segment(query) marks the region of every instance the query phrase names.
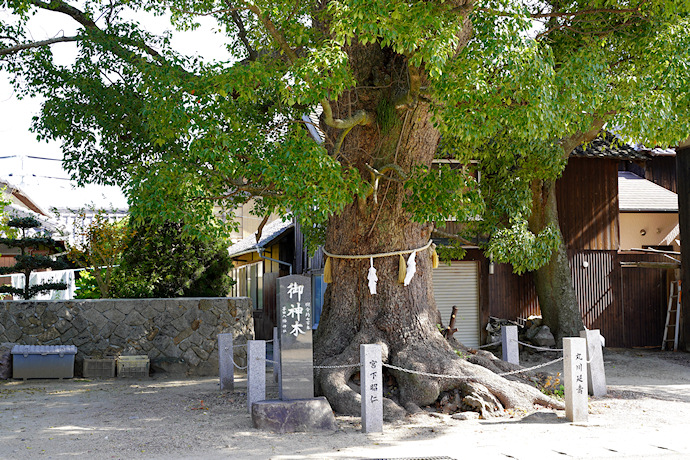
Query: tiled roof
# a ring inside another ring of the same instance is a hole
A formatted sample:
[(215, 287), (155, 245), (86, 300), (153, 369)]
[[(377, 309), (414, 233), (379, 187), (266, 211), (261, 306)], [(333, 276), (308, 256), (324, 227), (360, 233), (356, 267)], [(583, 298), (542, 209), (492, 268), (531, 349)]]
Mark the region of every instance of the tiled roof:
[(629, 171), (619, 171), (618, 176), (619, 198), (619, 210), (622, 212), (678, 212), (678, 198), (676, 194), (652, 182), (642, 178)]
[(609, 132), (606, 132), (601, 134), (591, 142), (582, 145), (573, 150), (570, 155), (576, 157), (612, 159), (631, 160), (646, 160), (651, 157), (647, 154), (637, 150)]
[(255, 235), (251, 235), (243, 239), (229, 247), (228, 252), (231, 257), (236, 257), (250, 252), (254, 252), (258, 249), (260, 250), (264, 248), (287, 230), (293, 226), (293, 223), (291, 219), (284, 222), (283, 220), (279, 218), (264, 226), (261, 237), (258, 243), (257, 243)]

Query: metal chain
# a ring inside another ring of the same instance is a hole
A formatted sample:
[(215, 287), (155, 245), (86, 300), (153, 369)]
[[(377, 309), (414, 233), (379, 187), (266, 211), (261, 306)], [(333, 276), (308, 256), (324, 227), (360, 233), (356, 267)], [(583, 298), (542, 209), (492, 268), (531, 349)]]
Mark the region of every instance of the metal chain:
[(234, 358), (232, 361), (234, 366), (239, 369), (242, 370), (246, 370), (248, 366), (244, 366), (244, 367), (237, 365), (237, 363), (235, 363)]
[(502, 376), (502, 377), (521, 373), (538, 369), (558, 362), (564, 360), (564, 357), (560, 357), (556, 359), (530, 368), (521, 369), (513, 371), (497, 374), (498, 376)]
[(474, 377), (461, 376), (430, 373), (419, 371), (415, 371), (396, 366), (384, 363), (383, 362), (381, 366), (396, 370), (408, 373), (430, 377), (439, 378), (455, 379), (462, 380), (466, 380)]
[(517, 343), (537, 350), (540, 351), (547, 351), (562, 352), (563, 350), (564, 349), (559, 349), (544, 347), (540, 347), (519, 341), (517, 341)]
[(336, 365), (331, 365), (313, 366), (314, 369), (332, 369), (345, 368), (356, 367), (362, 365), (359, 362), (354, 364)]
[[(430, 373), (419, 371), (415, 371), (392, 365), (384, 363), (381, 366), (404, 372), (414, 374), (436, 378), (442, 378), (462, 380), (467, 380), (477, 378), (473, 377), (452, 375)], [(499, 376), (505, 376), (517, 374), (537, 369), (562, 361), (565, 358), (561, 357), (552, 361), (538, 365), (533, 367), (497, 374)]]

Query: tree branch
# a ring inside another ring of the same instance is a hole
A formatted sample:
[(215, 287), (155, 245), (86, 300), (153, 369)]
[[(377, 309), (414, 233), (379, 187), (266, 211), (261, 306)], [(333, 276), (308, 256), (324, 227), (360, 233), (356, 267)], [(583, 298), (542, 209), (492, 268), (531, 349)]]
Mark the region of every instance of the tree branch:
[(577, 147), (585, 142), (589, 142), (596, 138), (596, 137), (603, 128), (605, 121), (601, 118), (595, 118), (590, 129), (584, 132), (578, 132), (567, 138), (561, 139), (560, 144), (563, 150), (564, 157), (568, 158), (571, 152)]
[(14, 54), (21, 51), (29, 49), (37, 48), (63, 42), (72, 42), (77, 41), (81, 38), (76, 36), (70, 36), (66, 37), (56, 37), (55, 38), (38, 41), (28, 43), (24, 43), (9, 47), (0, 49), (0, 56), (4, 56)]

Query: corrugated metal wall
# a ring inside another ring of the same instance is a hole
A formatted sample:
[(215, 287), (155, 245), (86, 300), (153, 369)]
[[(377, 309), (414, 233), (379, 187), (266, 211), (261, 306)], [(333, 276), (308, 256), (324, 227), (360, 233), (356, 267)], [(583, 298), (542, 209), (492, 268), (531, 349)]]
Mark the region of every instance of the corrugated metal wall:
[(622, 309), (620, 301), (620, 269), (616, 251), (569, 251), (569, 258), (573, 283), (585, 326), (591, 329), (600, 329), (601, 333), (606, 339), (608, 346), (624, 346), (624, 333)]
[(556, 185), (560, 227), (567, 248), (582, 250), (596, 249), (601, 250), (615, 250), (619, 248), (617, 160), (578, 158), (570, 158), (566, 169)]
[(466, 346), (475, 347), (480, 345), (479, 293), (478, 262), (464, 261), (462, 262), (452, 262), (450, 266), (446, 264), (442, 264), (437, 268), (433, 270), (433, 284), (435, 301), (444, 325), (448, 325), (452, 311), (453, 305), (458, 307), (455, 326), (458, 330), (453, 336)]

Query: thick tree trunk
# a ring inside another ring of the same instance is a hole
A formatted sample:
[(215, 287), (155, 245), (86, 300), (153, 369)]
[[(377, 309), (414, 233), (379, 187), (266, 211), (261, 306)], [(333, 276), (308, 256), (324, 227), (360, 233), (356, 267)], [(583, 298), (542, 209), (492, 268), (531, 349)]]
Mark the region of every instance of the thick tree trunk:
[[(399, 283), (399, 255), (373, 259), (378, 278), (376, 295), (369, 294), (367, 274), (370, 266), (370, 259), (331, 259), (333, 281), (326, 290), (323, 310), (315, 340), (315, 365), (339, 365), (359, 362), (359, 344), (378, 343), (383, 345), (385, 363), (417, 371), (473, 377), (471, 383), (450, 379), (431, 378), (400, 371), (387, 373), (395, 379), (393, 395), (384, 401), (387, 418), (396, 418), (423, 405), (432, 404), (442, 391), (462, 387), (467, 405), (475, 407), (486, 415), (513, 406), (531, 407), (534, 402), (550, 405), (555, 403), (534, 388), (498, 377), (492, 372), (458, 357), (439, 331), (440, 317), (433, 300), (431, 253), (426, 249), (416, 254), (417, 271), (408, 287)], [(414, 100), (415, 75), (408, 74), (406, 61), (399, 56), (374, 46), (351, 48), (350, 56), (360, 74), (356, 76), (361, 85), (376, 89), (360, 89), (340, 98), (341, 104), (332, 103), (333, 115), (343, 119), (360, 108), (375, 114), (376, 124), (355, 127), (345, 138), (341, 148), (333, 153), (346, 165), (356, 167), (364, 177), (369, 177), (371, 167), (381, 171), (391, 164), (408, 175), (416, 165), (430, 166), (440, 135), (433, 126), (429, 106)], [(366, 200), (357, 200), (329, 220), (325, 248), (331, 254), (350, 255), (377, 254), (423, 247), (430, 240), (432, 225), (412, 222), (403, 208), (403, 201), (407, 192), (402, 184), (385, 178)], [(341, 413), (358, 414), (360, 410), (360, 397), (351, 377), (359, 371), (357, 367), (316, 370), (316, 387), (327, 397), (335, 410)], [(337, 139), (339, 132), (326, 130), (332, 139)]]
[(579, 337), (580, 331), (584, 329), (584, 325), (575, 293), (566, 248), (560, 233), (556, 199), (555, 180), (535, 180), (532, 184), (533, 201), (532, 212), (529, 223), (529, 229), (536, 234), (550, 225), (555, 225), (559, 232), (559, 245), (548, 263), (534, 272), (535, 286), (544, 323), (550, 328), (558, 343), (562, 342), (563, 337)]

